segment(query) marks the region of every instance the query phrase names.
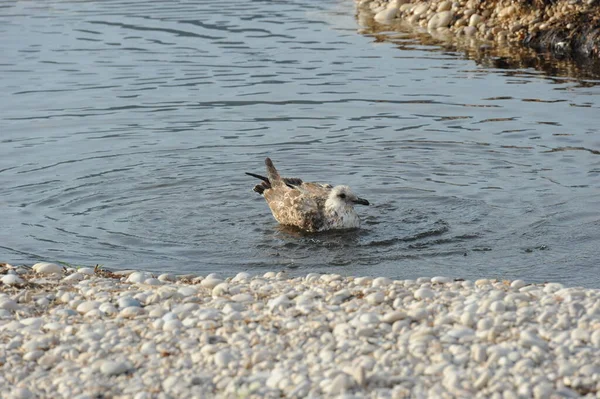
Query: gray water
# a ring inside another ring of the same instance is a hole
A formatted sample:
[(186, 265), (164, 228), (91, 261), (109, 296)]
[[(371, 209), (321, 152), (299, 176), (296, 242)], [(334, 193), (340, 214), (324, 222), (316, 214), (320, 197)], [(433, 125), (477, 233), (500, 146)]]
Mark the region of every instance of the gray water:
[[(233, 2), (199, 0), (181, 1), (50, 1), (13, 1), (0, 3), (0, 260), (15, 264), (49, 260), (74, 264), (204, 274), (287, 270), (292, 274), (332, 272), (348, 275), (381, 275), (396, 278), (442, 275), (465, 278), (506, 278), (600, 287), (600, 208), (597, 203), (600, 185), (599, 81), (550, 76), (532, 69), (494, 69), (477, 64), (457, 53), (398, 34), (405, 48), (358, 33), (352, 1), (304, 0)], [(262, 198), (250, 190), (256, 182), (242, 172), (264, 173), (264, 157), (270, 156), (284, 175), (348, 185), (373, 205), (359, 208), (364, 224), (360, 230), (309, 235), (277, 226)]]

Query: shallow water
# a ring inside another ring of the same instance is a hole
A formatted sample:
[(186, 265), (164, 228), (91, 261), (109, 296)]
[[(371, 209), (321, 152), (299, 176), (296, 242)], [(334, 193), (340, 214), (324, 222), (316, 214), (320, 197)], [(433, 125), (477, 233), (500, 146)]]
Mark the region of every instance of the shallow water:
[[(463, 54), (420, 43), (400, 34), (404, 48), (357, 33), (352, 1), (252, 1), (239, 5), (214, 1), (128, 1), (78, 2), (53, 0), (44, 2), (5, 2), (0, 10), (0, 74), (0, 217), (2, 221), (0, 259), (14, 264), (48, 260), (79, 264), (203, 274), (218, 271), (228, 276), (243, 269), (254, 273), (286, 269), (292, 273), (333, 272), (348, 275), (381, 275), (397, 278), (442, 275), (466, 278), (493, 277), (600, 287), (600, 212), (597, 204), (600, 184), (599, 81), (549, 76), (531, 69), (493, 69), (466, 59)], [(255, 181), (242, 172), (264, 173), (264, 156), (271, 156), (284, 175), (348, 185), (373, 205), (359, 208), (364, 223), (361, 230), (308, 235), (277, 226), (263, 200), (250, 190)]]

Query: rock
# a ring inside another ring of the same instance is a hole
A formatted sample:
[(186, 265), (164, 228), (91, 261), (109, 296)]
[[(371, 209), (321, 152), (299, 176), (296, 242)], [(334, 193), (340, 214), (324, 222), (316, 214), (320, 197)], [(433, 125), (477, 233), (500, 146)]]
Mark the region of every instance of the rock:
[(79, 273), (83, 275), (93, 276), (95, 273), (95, 272), (94, 268), (86, 267), (81, 268), (77, 269), (77, 273)]
[(229, 284), (225, 283), (220, 283), (213, 288), (212, 293), (213, 296), (222, 296), (228, 294), (229, 290)]
[(76, 272), (62, 279), (63, 282), (70, 283), (76, 283), (83, 280), (85, 277), (83, 274)]
[(25, 283), (25, 281), (17, 275), (12, 274), (8, 274), (3, 276), (0, 280), (2, 284), (10, 286), (15, 285), (21, 285)]
[(17, 387), (12, 389), (11, 396), (12, 399), (31, 399), (35, 398), (34, 394), (27, 388), (23, 387)]
[(130, 274), (129, 274), (126, 280), (127, 282), (132, 283), (140, 284), (144, 282), (144, 281), (152, 276), (148, 273), (144, 272), (134, 272)]
[(355, 381), (352, 377), (345, 373), (342, 372), (335, 376), (329, 385), (325, 387), (325, 391), (330, 395), (340, 395), (347, 392), (355, 386)]
[(425, 287), (422, 287), (415, 291), (414, 294), (415, 299), (430, 299), (435, 297), (435, 293), (430, 289)]
[(427, 30), (434, 30), (443, 27), (448, 27), (448, 26), (452, 20), (453, 16), (452, 11), (443, 11), (437, 13), (432, 16), (427, 25)]
[(400, 311), (394, 311), (384, 315), (381, 320), (385, 323), (393, 324), (395, 322), (399, 320), (405, 319), (407, 316), (406, 312)]
[(203, 279), (201, 283), (200, 284), (201, 286), (212, 290), (212, 289), (218, 285), (223, 282), (223, 280), (213, 276), (208, 275), (207, 278)]
[(124, 308), (131, 307), (141, 307), (141, 306), (140, 302), (136, 299), (126, 296), (127, 297), (122, 297), (118, 299), (117, 304), (118, 307), (122, 309)]
[(383, 292), (376, 292), (370, 294), (365, 297), (366, 301), (371, 305), (376, 305), (381, 303), (385, 301), (385, 296)]
[(482, 21), (482, 17), (478, 14), (473, 14), (469, 19), (468, 26), (471, 27), (477, 27), (478, 24)]
[(435, 276), (437, 277), (433, 277), (431, 280), (432, 283), (441, 284), (451, 283), (452, 281), (452, 279), (447, 277), (439, 276)]
[(215, 354), (214, 359), (215, 365), (220, 368), (227, 368), (228, 366), (234, 359), (230, 351), (226, 350), (221, 350)]
[(92, 310), (97, 309), (99, 308), (100, 304), (100, 302), (96, 301), (86, 301), (79, 303), (76, 309), (77, 313), (84, 314)]
[(380, 321), (380, 316), (375, 313), (371, 312), (367, 312), (367, 313), (360, 314), (358, 317), (359, 322), (364, 324), (379, 323)]
[(162, 282), (173, 282), (177, 280), (176, 276), (174, 274), (168, 273), (164, 273), (158, 276), (158, 280)]
[(126, 373), (131, 370), (131, 366), (127, 362), (121, 361), (117, 361), (105, 360), (102, 364), (100, 369), (101, 373), (107, 376), (119, 375)]
[(39, 262), (41, 263), (37, 263), (32, 267), (35, 272), (39, 274), (51, 275), (62, 274), (63, 270), (63, 268), (57, 264), (45, 262)]

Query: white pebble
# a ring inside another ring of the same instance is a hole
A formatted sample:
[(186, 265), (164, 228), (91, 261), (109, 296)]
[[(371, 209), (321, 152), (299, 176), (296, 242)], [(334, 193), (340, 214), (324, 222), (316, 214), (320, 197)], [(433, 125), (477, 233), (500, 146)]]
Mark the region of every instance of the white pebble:
[(406, 312), (400, 311), (394, 311), (384, 315), (381, 320), (385, 323), (393, 324), (395, 322), (399, 320), (405, 319), (407, 316)]
[(522, 280), (514, 280), (510, 285), (511, 288), (518, 290), (526, 286), (526, 283)]
[(84, 314), (92, 310), (97, 309), (99, 308), (100, 304), (100, 302), (96, 301), (86, 301), (82, 302), (77, 306), (76, 311), (81, 314)]
[(415, 291), (414, 294), (415, 299), (429, 299), (434, 297), (435, 293), (431, 290), (425, 287), (422, 287)]
[(175, 275), (170, 273), (164, 273), (158, 276), (158, 280), (162, 281), (163, 282), (173, 282), (177, 280)]
[(201, 283), (199, 284), (203, 287), (208, 288), (212, 290), (214, 287), (223, 282), (223, 280), (215, 277), (211, 277), (210, 274), (207, 278), (203, 279)]
[(0, 280), (3, 284), (8, 285), (20, 285), (25, 283), (25, 281), (17, 275), (13, 274), (8, 274), (3, 276)]
[(381, 303), (385, 300), (385, 296), (383, 292), (376, 292), (370, 294), (365, 297), (366, 301), (371, 305), (376, 305)]
[(392, 282), (392, 280), (388, 278), (384, 277), (379, 277), (372, 280), (372, 287), (376, 288), (379, 287), (385, 287), (389, 286)]
[(83, 275), (86, 275), (91, 276), (95, 274), (94, 268), (93, 268), (88, 267), (78, 268), (77, 272)]
[(110, 376), (115, 375), (119, 375), (128, 372), (131, 368), (129, 364), (125, 362), (121, 361), (113, 361), (107, 360), (102, 363), (100, 370), (104, 375)]
[(62, 274), (63, 270), (63, 268), (57, 264), (45, 262), (39, 262), (41, 263), (37, 263), (33, 266), (33, 270), (40, 274), (52, 275), (53, 274)]
[(228, 367), (229, 363), (233, 361), (234, 359), (230, 351), (226, 350), (221, 350), (215, 354), (214, 359), (215, 365), (221, 368), (225, 368)]
[(434, 283), (443, 284), (452, 282), (452, 279), (448, 277), (440, 276), (436, 276), (431, 279), (431, 282)]
[(136, 299), (127, 296), (125, 297), (121, 297), (117, 302), (118, 307), (122, 309), (122, 308), (131, 307), (139, 307), (141, 306), (140, 302)]

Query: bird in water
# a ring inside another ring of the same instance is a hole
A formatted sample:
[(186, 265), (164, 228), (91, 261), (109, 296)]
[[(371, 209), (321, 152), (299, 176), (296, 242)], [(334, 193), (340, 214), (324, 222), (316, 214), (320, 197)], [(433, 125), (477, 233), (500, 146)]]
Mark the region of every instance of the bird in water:
[(327, 184), (304, 182), (298, 178), (287, 178), (281, 177), (270, 158), (265, 158), (268, 177), (246, 172), (247, 175), (263, 180), (252, 189), (263, 196), (269, 206), (274, 217), (280, 224), (295, 226), (305, 231), (316, 232), (337, 229), (359, 228), (360, 224), (360, 219), (354, 208), (355, 204), (369, 205), (368, 201), (355, 195), (349, 187), (345, 185), (334, 186)]

